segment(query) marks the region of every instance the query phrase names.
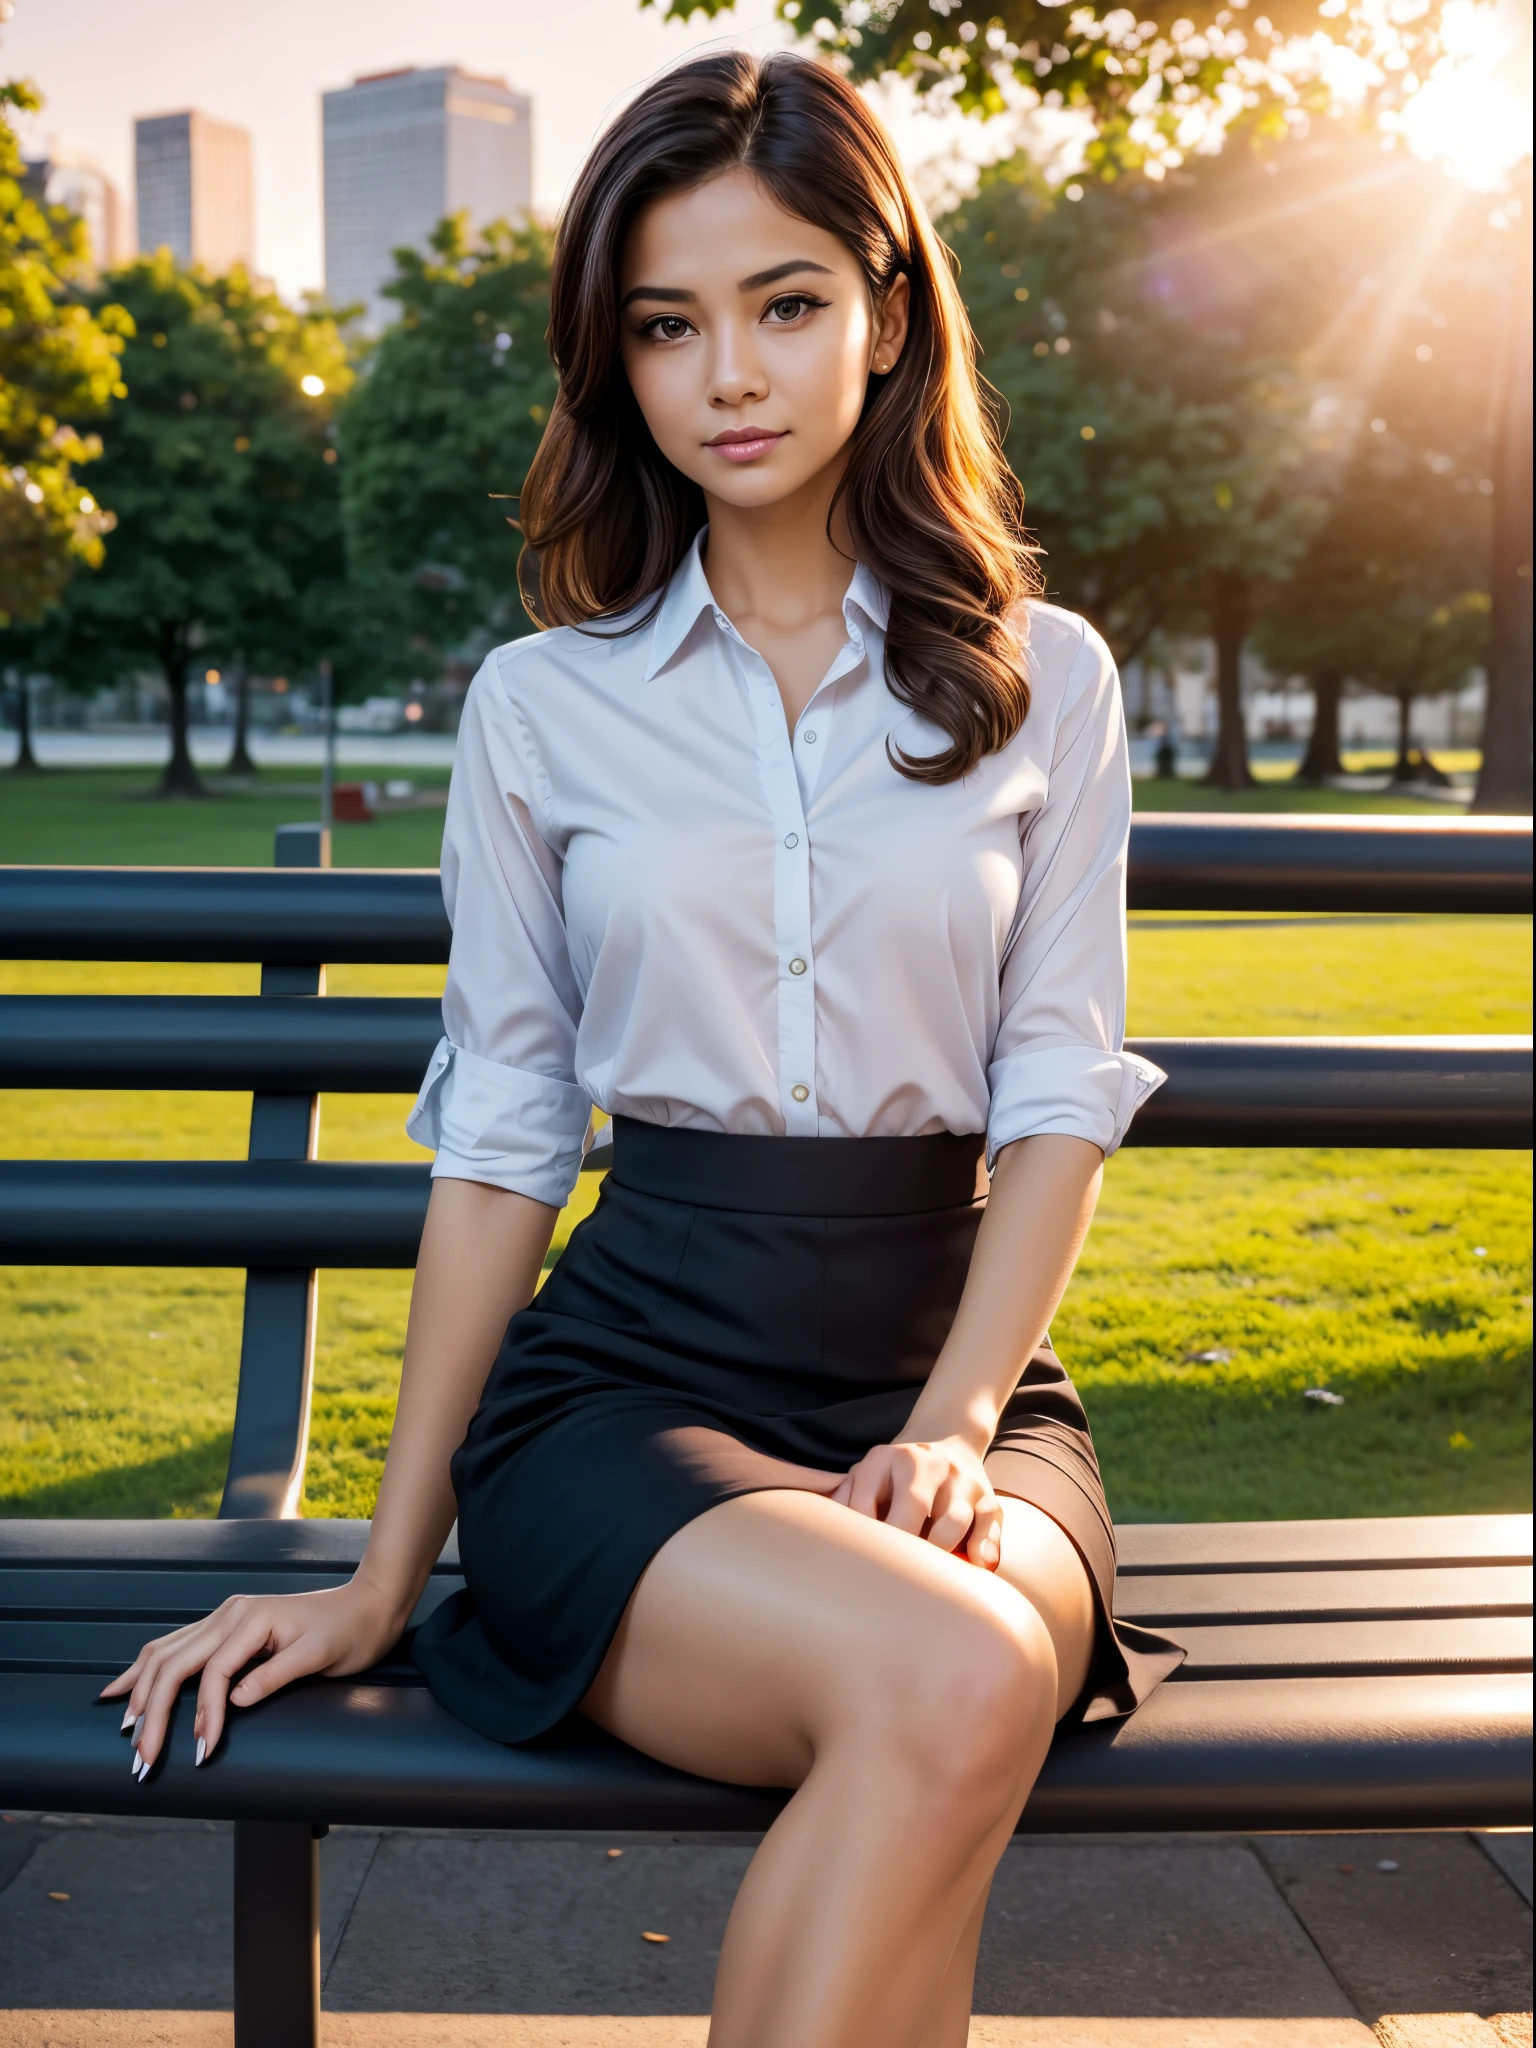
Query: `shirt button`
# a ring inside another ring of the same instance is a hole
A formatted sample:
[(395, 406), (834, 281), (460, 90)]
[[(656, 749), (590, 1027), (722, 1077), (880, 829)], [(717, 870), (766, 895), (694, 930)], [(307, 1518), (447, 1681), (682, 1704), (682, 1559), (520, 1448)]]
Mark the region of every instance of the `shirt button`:
[(789, 962), (789, 969), (792, 975), (800, 976), (806, 972), (807, 964), (803, 958), (796, 957)]
[(799, 838), (796, 833), (790, 832), (785, 838), (783, 844), (788, 849), (793, 849), (799, 844)]
[(796, 1084), (791, 1090), (792, 1099), (798, 1103), (805, 1103), (809, 1098), (809, 1089), (803, 1084)]

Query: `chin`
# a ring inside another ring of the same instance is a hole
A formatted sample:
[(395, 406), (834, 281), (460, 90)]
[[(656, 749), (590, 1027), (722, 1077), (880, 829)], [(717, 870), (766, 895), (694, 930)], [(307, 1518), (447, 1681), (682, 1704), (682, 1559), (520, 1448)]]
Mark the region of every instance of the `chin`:
[(740, 509), (749, 509), (770, 506), (794, 494), (810, 481), (810, 477), (798, 474), (788, 475), (774, 464), (771, 456), (743, 469), (721, 464), (708, 480), (702, 477), (695, 478), (710, 497)]

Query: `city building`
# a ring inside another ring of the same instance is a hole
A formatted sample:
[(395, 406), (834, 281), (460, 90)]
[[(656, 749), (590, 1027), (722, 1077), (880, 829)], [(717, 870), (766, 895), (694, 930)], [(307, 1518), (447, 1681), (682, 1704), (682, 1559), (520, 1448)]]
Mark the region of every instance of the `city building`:
[(465, 210), (474, 229), (496, 219), (518, 220), (531, 205), (531, 100), (502, 81), (450, 67), (412, 68), (368, 76), (323, 95), (325, 263), (327, 296), (335, 307), (363, 304), (368, 326), (383, 327), (398, 310), (380, 290), (394, 272), (393, 250), (404, 245), (422, 246), (443, 216)]
[(95, 161), (51, 142), (46, 156), (28, 160), (24, 168), (24, 184), (29, 193), (46, 205), (63, 207), (80, 218), (86, 229), (92, 267), (99, 269), (112, 268), (128, 254), (123, 205), (116, 187)]
[(252, 260), (254, 251), (250, 132), (194, 110), (138, 119), (135, 123), (138, 249), (146, 254), (167, 246), (182, 265), (199, 263), (215, 273)]

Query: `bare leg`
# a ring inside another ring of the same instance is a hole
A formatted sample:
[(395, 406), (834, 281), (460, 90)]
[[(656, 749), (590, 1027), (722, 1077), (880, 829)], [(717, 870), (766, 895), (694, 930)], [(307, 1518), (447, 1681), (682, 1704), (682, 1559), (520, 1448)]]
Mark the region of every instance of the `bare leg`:
[(1047, 1749), (1055, 1717), (1057, 1663), (1048, 1628), (1013, 1585), (815, 1495), (786, 1491), (750, 1495), (715, 1507), (665, 1544), (639, 1585), (584, 1710), (618, 1736), (660, 1759), (728, 1781), (799, 1787), (752, 1862), (733, 1909), (719, 1968), (711, 2043), (722, 2048), (918, 2048), (947, 1972)]
[[(1071, 1541), (1049, 1515), (1020, 1499), (1004, 1496), (1004, 1534), (999, 1573), (1026, 1596), (1045, 1623), (1055, 1649), (1058, 1671), (1057, 1720), (1074, 1704), (1085, 1682), (1092, 1655), (1096, 1617), (1093, 1591), (1088, 1573)], [(920, 2048), (966, 2048), (972, 2009), (976, 1961), (992, 1879), (991, 1870), (954, 1951)]]

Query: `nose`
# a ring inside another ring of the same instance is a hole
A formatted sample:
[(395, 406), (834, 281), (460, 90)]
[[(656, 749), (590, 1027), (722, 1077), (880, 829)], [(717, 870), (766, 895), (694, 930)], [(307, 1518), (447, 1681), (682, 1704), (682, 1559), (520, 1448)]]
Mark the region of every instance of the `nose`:
[(709, 390), (709, 404), (720, 409), (734, 409), (767, 397), (768, 381), (755, 344), (755, 325), (731, 321), (722, 324), (716, 331)]

